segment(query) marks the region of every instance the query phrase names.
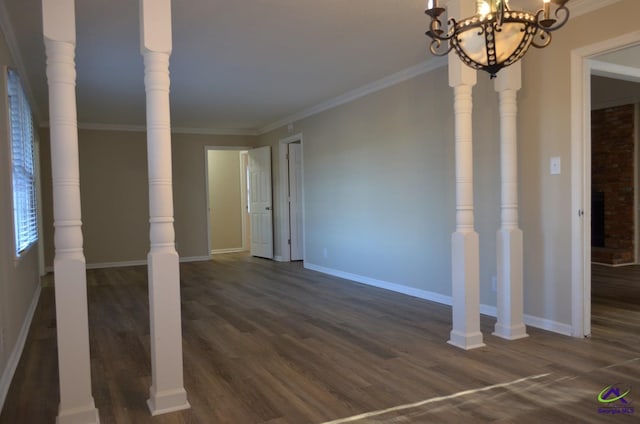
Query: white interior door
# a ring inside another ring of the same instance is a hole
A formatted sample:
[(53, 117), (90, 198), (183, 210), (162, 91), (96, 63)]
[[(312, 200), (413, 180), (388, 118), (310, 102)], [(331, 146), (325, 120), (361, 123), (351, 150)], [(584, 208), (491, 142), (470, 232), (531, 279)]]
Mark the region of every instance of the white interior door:
[(251, 244), (250, 251), (252, 256), (273, 259), (273, 221), (272, 198), (271, 159), (271, 149), (268, 145), (260, 148), (249, 150), (249, 188), (251, 227)]
[(299, 260), (303, 260), (303, 230), (302, 207), (302, 174), (301, 170), (302, 158), (301, 143), (288, 143), (289, 165), (289, 206), (290, 228), (290, 253), (292, 261)]

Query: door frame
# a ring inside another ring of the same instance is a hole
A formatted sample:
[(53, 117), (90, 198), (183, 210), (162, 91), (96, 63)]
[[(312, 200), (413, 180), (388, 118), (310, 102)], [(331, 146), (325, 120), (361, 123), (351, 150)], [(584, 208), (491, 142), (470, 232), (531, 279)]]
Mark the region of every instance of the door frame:
[(591, 230), (590, 226), (591, 206), (590, 202), (591, 186), (591, 74), (598, 65), (593, 59), (602, 54), (640, 44), (640, 31), (635, 31), (624, 35), (576, 49), (571, 51), (571, 183), (572, 190), (571, 197), (572, 212), (571, 231), (572, 235), (571, 248), (572, 319), (572, 336), (577, 337), (585, 337), (591, 334)]
[(302, 233), (303, 243), (302, 247), (303, 255), (303, 264), (306, 258), (306, 231), (305, 220), (306, 222), (305, 207), (304, 160), (304, 152), (303, 137), (302, 133), (298, 133), (279, 140), (279, 147), (278, 156), (279, 162), (279, 185), (278, 183), (280, 208), (281, 212), (278, 222), (279, 232), (280, 255), (275, 256), (275, 260), (282, 262), (291, 262), (291, 253), (288, 241), (290, 238), (290, 217), (288, 201), (288, 197), (289, 185), (288, 187), (289, 166), (287, 157), (288, 153), (288, 145), (291, 143), (299, 142), (301, 146), (302, 157), (301, 158), (301, 169), (302, 199), (301, 203), (302, 228)]
[[(206, 217), (207, 245), (207, 256), (211, 258), (213, 256), (212, 251), (211, 229), (210, 206), (209, 175), (209, 160), (208, 151), (228, 151), (230, 150), (239, 152), (240, 160), (240, 171), (242, 175), (242, 165), (241, 152), (249, 150), (253, 148), (249, 146), (214, 146), (206, 145), (204, 148), (204, 164), (205, 186), (205, 197), (206, 201), (205, 205)], [(242, 249), (245, 249), (245, 241), (246, 227), (244, 214), (243, 212), (242, 221)], [(241, 187), (241, 204), (242, 206), (243, 189), (246, 193), (246, 187)], [(241, 174), (241, 186), (243, 180)], [(246, 198), (244, 202), (246, 203)]]
[(249, 191), (248, 186), (248, 171), (249, 163), (248, 150), (243, 150), (239, 152), (240, 168), (241, 194), (242, 225), (242, 247), (243, 251), (250, 251), (250, 241), (247, 243), (247, 228), (249, 225), (250, 218), (248, 204), (248, 195)]

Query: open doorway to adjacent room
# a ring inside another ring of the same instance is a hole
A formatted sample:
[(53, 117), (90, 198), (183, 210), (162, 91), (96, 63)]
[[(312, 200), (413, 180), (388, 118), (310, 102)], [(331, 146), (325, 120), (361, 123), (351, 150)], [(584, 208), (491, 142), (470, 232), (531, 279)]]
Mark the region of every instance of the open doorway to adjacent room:
[(207, 193), (207, 224), (209, 255), (248, 251), (250, 246), (251, 228), (248, 210), (248, 153), (246, 149), (236, 148), (206, 147)]
[(640, 197), (638, 191), (640, 184), (640, 148), (640, 46), (633, 46), (599, 55), (591, 59), (590, 94), (591, 104), (590, 159), (591, 219), (590, 225), (591, 269), (591, 326), (602, 330), (637, 332), (640, 318), (630, 313), (640, 309)]

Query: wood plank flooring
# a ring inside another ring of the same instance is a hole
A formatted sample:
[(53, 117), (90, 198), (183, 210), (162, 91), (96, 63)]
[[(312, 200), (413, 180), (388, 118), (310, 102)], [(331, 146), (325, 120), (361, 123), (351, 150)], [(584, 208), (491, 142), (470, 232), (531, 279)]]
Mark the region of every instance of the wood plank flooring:
[[(146, 266), (88, 271), (93, 393), (103, 423), (173, 423), (292, 424), (321, 423), (441, 397), (456, 396), (421, 405), (350, 420), (355, 423), (540, 422), (601, 422), (596, 395), (607, 385), (628, 382), (638, 388), (632, 395), (640, 403), (640, 306), (638, 267), (609, 277), (608, 270), (594, 268), (593, 335), (590, 339), (573, 339), (529, 327), (530, 338), (511, 342), (490, 336), (495, 319), (482, 316), (481, 323), (487, 347), (466, 352), (446, 344), (450, 329), (450, 307), (346, 281), (303, 269), (301, 263), (277, 263), (237, 254), (216, 256), (213, 261), (181, 264), (185, 386), (192, 409), (151, 418), (145, 404), (150, 384), (148, 307)], [(25, 349), (0, 418), (0, 423), (54, 423), (57, 412), (58, 392), (54, 300), (50, 277), (45, 284)], [(640, 410), (634, 415), (616, 417), (623, 422), (640, 421)], [(487, 389), (460, 396), (461, 391)]]

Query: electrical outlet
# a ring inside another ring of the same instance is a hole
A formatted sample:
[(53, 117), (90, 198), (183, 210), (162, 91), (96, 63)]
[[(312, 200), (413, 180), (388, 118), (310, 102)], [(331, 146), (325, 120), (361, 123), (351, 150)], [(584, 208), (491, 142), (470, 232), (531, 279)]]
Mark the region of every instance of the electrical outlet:
[(496, 276), (492, 276), (491, 281), (491, 287), (493, 292), (496, 292), (497, 290), (497, 278)]

